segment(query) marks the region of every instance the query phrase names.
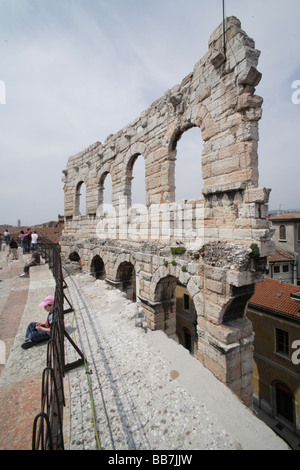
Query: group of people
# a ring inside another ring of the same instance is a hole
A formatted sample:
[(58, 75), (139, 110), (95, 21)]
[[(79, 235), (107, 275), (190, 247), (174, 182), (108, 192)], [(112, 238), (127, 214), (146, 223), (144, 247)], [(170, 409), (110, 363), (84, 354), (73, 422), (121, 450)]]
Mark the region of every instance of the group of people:
[[(17, 248), (18, 250), (18, 245), (15, 239), (14, 238), (10, 238), (10, 234), (8, 230), (7, 228), (4, 233), (4, 241), (5, 245), (9, 247), (9, 252), (8, 250), (7, 258), (9, 258), (12, 253), (12, 259), (18, 259), (18, 255)], [(2, 249), (2, 237), (0, 233), (0, 252)]]
[(36, 251), (38, 246), (38, 244), (37, 246), (38, 240), (38, 235), (35, 229), (31, 234), (29, 227), (25, 233), (22, 229), (20, 233), (20, 238), (21, 246), (23, 254), (28, 253), (30, 252), (30, 248), (33, 247)]
[(24, 270), (20, 277), (29, 277), (29, 271), (30, 267), (34, 266), (39, 265), (41, 260), (40, 255), (38, 251), (38, 235), (35, 229), (32, 234), (29, 227), (25, 233), (22, 229), (20, 233), (20, 238), (22, 250), (23, 254), (30, 253), (32, 257), (25, 263)]
[[(32, 233), (29, 228), (25, 232), (21, 229), (19, 237), (23, 255), (24, 254), (30, 253), (31, 255), (30, 259), (25, 264), (23, 272), (19, 277), (29, 277), (29, 270), (31, 266), (35, 266), (39, 264), (41, 260), (40, 255), (38, 251), (38, 235), (35, 229)], [(4, 239), (5, 245), (9, 246), (9, 250), (7, 256), (8, 260), (11, 254), (13, 260), (18, 259), (18, 244), (14, 237), (11, 238), (7, 228), (4, 233)], [(0, 234), (0, 252), (2, 248), (2, 238)]]
[[(5, 245), (9, 245), (10, 241), (10, 234), (7, 228), (4, 233), (4, 241)], [(3, 244), (2, 234), (0, 234), (0, 252), (2, 249), (2, 242)]]
[[(31, 322), (27, 327), (25, 338), (25, 342), (20, 346), (24, 349), (28, 349), (37, 344), (44, 341), (48, 341), (50, 339), (51, 325), (53, 321), (54, 307), (55, 300), (53, 296), (49, 296), (44, 299), (44, 301), (38, 305), (44, 308), (47, 314), (47, 318), (45, 323), (35, 322)], [(38, 250), (38, 235), (35, 230), (31, 233), (29, 228), (25, 233), (22, 229), (19, 236), (23, 254), (31, 252), (31, 258), (26, 262), (22, 276), (29, 277), (29, 271), (30, 267), (39, 264), (41, 260)], [(17, 252), (18, 248), (18, 244), (14, 237), (11, 238), (7, 228), (4, 233), (4, 241), (0, 233), (0, 252), (2, 249), (2, 243), (4, 242), (6, 246), (9, 246), (9, 250), (8, 257), (11, 253), (14, 259), (18, 259)]]
[[(44, 341), (48, 341), (50, 339), (51, 325), (53, 321), (54, 307), (55, 300), (53, 296), (49, 296), (44, 299), (44, 301), (38, 305), (44, 308), (47, 314), (47, 318), (45, 323), (35, 322), (31, 322), (27, 327), (25, 338), (25, 342), (20, 346), (24, 349), (28, 349), (37, 344)], [(29, 277), (29, 271), (30, 267), (40, 264), (41, 259), (38, 250), (38, 235), (35, 230), (31, 233), (29, 228), (25, 233), (22, 229), (19, 236), (23, 254), (27, 253), (31, 253), (31, 258), (26, 263), (24, 267), (24, 272), (20, 276)], [(9, 250), (8, 257), (12, 253), (13, 259), (18, 259), (17, 252), (18, 244), (14, 237), (11, 238), (7, 228), (4, 233), (4, 241), (5, 245), (9, 246)], [(0, 250), (1, 252), (3, 240), (0, 233)]]
[[(28, 228), (25, 232), (21, 230), (19, 235), (20, 243), (22, 250), (22, 254), (30, 253), (30, 249), (33, 248), (36, 250), (38, 249), (38, 235), (36, 230), (32, 231)], [(8, 245), (10, 250), (8, 256), (9, 257), (11, 253), (13, 255), (13, 259), (17, 259), (17, 252), (18, 244), (14, 237), (11, 238), (7, 228), (4, 233), (4, 242), (7, 247)], [(2, 249), (2, 245), (3, 241), (0, 233), (0, 252)]]

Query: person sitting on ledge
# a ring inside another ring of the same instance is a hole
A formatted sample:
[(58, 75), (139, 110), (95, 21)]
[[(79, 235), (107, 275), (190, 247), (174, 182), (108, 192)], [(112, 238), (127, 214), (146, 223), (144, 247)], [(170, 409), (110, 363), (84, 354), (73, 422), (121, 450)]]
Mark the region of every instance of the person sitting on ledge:
[(28, 349), (35, 345), (35, 344), (39, 343), (43, 341), (48, 341), (50, 338), (50, 329), (53, 319), (54, 302), (55, 300), (53, 296), (47, 296), (43, 302), (39, 304), (39, 307), (44, 307), (44, 308), (48, 314), (46, 322), (44, 324), (36, 322), (31, 322), (28, 326), (26, 332), (25, 338), (25, 342), (20, 346), (24, 349)]
[(31, 247), (30, 250), (32, 254), (31, 255), (31, 259), (25, 264), (24, 269), (24, 273), (19, 276), (21, 277), (29, 277), (29, 271), (30, 267), (35, 266), (40, 264), (40, 255), (38, 251)]

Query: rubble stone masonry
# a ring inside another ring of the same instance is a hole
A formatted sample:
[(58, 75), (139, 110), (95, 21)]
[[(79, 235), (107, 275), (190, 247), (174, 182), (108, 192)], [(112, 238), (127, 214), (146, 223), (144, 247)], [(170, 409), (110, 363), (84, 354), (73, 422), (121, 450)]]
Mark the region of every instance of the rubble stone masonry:
[[(60, 242), (63, 256), (67, 258), (77, 256), (83, 269), (130, 293), (131, 299), (140, 301), (150, 330), (161, 329), (176, 340), (176, 284), (185, 286), (194, 304), (197, 314), (197, 358), (248, 405), (252, 403), (253, 332), (251, 323), (245, 318), (245, 308), (254, 291), (255, 282), (262, 281), (266, 257), (274, 251), (267, 215), (267, 205), (270, 190), (258, 187), (258, 124), (262, 111), (262, 98), (254, 94), (261, 77), (257, 67), (259, 55), (254, 43), (241, 28), (240, 21), (234, 17), (225, 19), (225, 31), (221, 24), (210, 37), (208, 51), (189, 75), (158, 99), (133, 122), (115, 134), (108, 137), (104, 143), (97, 142), (69, 159), (63, 174), (65, 201), (65, 227)], [(175, 202), (175, 171), (177, 142), (191, 127), (199, 127), (203, 139), (202, 166), (203, 191), (197, 199)], [(146, 206), (131, 207), (131, 185), (135, 161), (141, 155), (145, 162)], [(112, 205), (109, 211), (103, 210), (104, 181), (109, 173), (112, 181)], [(79, 214), (81, 187), (86, 186), (86, 215)]]

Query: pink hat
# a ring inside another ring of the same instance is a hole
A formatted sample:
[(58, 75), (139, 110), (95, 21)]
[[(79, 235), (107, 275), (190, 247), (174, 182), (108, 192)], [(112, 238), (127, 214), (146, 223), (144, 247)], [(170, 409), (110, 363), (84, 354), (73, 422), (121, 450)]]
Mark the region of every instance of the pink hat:
[(48, 305), (54, 305), (54, 298), (53, 296), (49, 296), (45, 298), (43, 302), (39, 304), (39, 307), (44, 307)]

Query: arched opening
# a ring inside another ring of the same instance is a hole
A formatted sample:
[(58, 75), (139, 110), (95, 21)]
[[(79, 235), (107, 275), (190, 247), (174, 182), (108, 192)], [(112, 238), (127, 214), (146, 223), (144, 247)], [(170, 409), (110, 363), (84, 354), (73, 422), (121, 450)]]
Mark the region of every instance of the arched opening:
[(156, 286), (154, 297), (155, 304), (153, 308), (154, 308), (154, 329), (162, 330), (170, 337), (175, 340), (176, 338), (176, 292), (177, 278), (173, 276), (169, 275), (159, 281)]
[(71, 254), (70, 252), (69, 259), (70, 261), (79, 262), (80, 262), (80, 257), (78, 253), (74, 251)]
[(138, 155), (134, 161), (133, 165), (132, 178), (131, 198), (132, 206), (137, 205), (146, 205), (146, 199), (145, 176), (145, 163), (143, 155)]
[(137, 153), (132, 156), (128, 163), (126, 174), (126, 183), (125, 194), (127, 197), (127, 203), (128, 207), (135, 205), (146, 205), (146, 198), (145, 175), (145, 163), (144, 158), (141, 154)]
[(202, 179), (202, 154), (203, 142), (200, 128), (196, 127), (192, 127), (176, 136), (173, 142), (173, 151), (176, 147), (175, 181), (175, 201), (187, 200), (202, 197), (203, 182)]
[(178, 282), (176, 288), (176, 333), (177, 341), (188, 350), (192, 355), (196, 355), (197, 349), (198, 340), (196, 327), (197, 325), (197, 314), (193, 300), (185, 286)]
[(76, 251), (74, 251), (70, 253), (68, 258), (72, 263), (72, 269), (74, 269), (76, 271), (80, 271), (82, 270), (82, 266), (81, 259), (79, 255)]
[(94, 256), (91, 263), (90, 270), (91, 275), (100, 280), (104, 280), (106, 276), (105, 267), (104, 263), (102, 259), (99, 255), (95, 255), (97, 256)]
[(240, 287), (232, 286), (231, 289), (231, 299), (227, 306), (223, 316), (223, 323), (225, 324), (229, 322), (245, 316), (245, 311), (247, 306), (250, 299), (253, 295), (255, 291), (255, 284), (251, 284), (244, 286)]
[(280, 225), (279, 230), (279, 239), (282, 240), (286, 240), (286, 229), (285, 225)]
[(86, 187), (85, 182), (81, 181), (77, 184), (76, 188), (75, 201), (75, 215), (78, 216), (85, 216), (86, 214)]
[(105, 177), (105, 188), (104, 185), (104, 180), (103, 183), (103, 201), (104, 205), (111, 205), (112, 203), (112, 181), (111, 174), (109, 173), (107, 173)]
[(99, 181), (98, 204), (97, 214), (98, 216), (102, 216), (107, 212), (111, 212), (112, 208), (112, 179), (110, 174), (108, 171), (103, 173)]
[(120, 291), (125, 292), (128, 300), (136, 301), (136, 274), (135, 269), (132, 263), (128, 262), (122, 262), (119, 266), (117, 272), (117, 281), (119, 285)]
[(189, 350), (191, 354), (196, 355), (197, 347), (197, 334), (196, 330), (197, 320), (197, 315), (193, 300), (185, 286), (180, 283), (176, 277), (169, 275), (160, 280), (156, 286), (154, 300), (154, 319), (155, 329), (163, 330), (168, 336)]
[(276, 413), (285, 419), (292, 423), (294, 422), (294, 415), (293, 408), (294, 406), (293, 401), (293, 397), (292, 393), (287, 386), (281, 383), (275, 383), (276, 397)]

